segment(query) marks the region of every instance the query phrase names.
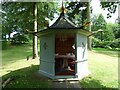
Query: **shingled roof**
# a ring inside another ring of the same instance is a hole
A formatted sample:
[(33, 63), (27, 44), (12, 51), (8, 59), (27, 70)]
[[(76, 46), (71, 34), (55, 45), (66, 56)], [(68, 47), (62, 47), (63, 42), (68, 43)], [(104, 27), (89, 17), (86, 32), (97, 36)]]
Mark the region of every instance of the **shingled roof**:
[(63, 29), (71, 29), (76, 28), (76, 25), (69, 20), (65, 15), (64, 12), (61, 12), (60, 16), (59, 17), (55, 22), (56, 23), (54, 23), (48, 28), (52, 28)]

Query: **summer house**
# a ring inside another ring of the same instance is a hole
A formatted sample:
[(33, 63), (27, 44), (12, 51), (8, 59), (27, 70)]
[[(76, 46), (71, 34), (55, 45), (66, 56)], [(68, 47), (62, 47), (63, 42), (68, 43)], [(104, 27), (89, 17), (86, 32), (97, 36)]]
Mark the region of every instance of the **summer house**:
[(89, 72), (88, 68), (87, 43), (87, 35), (88, 37), (91, 33), (89, 31), (75, 25), (67, 18), (64, 12), (65, 10), (63, 6), (62, 7), (62, 11), (60, 14), (60, 15), (56, 21), (50, 26), (46, 29), (40, 31), (40, 64), (39, 73), (43, 75), (53, 79), (68, 78), (82, 78), (86, 76)]

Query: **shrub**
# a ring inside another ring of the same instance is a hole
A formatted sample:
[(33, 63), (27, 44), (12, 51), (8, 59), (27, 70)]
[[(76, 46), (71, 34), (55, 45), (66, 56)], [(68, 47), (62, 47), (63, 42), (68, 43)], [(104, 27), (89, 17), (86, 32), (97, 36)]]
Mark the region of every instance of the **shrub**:
[(101, 39), (93, 38), (93, 41), (92, 46), (96, 48), (98, 47), (103, 48), (108, 47), (108, 44), (110, 43), (103, 41), (99, 40)]
[(29, 40), (28, 36), (25, 35), (20, 33), (18, 33), (14, 35), (13, 36), (11, 40), (11, 43), (14, 44), (24, 44), (28, 42), (29, 42)]
[(120, 38), (118, 39), (116, 39), (112, 41), (102, 41), (96, 38), (91, 39), (93, 40), (92, 46), (95, 48), (99, 47), (102, 48), (110, 48), (108, 49), (116, 48), (120, 48)]
[(2, 45), (2, 50), (3, 50), (7, 49), (10, 44), (10, 42), (8, 41), (3, 40), (1, 41)]

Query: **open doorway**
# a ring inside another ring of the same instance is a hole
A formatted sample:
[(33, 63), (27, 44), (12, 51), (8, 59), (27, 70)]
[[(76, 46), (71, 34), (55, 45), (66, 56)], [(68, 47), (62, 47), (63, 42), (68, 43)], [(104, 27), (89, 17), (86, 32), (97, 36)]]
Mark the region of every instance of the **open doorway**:
[(74, 34), (66, 35), (61, 34), (57, 34), (55, 37), (55, 75), (60, 75), (58, 76), (67, 75), (75, 75), (75, 36)]

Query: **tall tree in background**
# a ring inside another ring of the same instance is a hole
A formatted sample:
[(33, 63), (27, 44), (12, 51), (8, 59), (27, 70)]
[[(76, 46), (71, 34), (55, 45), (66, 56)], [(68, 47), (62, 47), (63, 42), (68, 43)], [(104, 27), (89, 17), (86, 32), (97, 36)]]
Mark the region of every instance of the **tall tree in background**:
[[(2, 36), (6, 38), (6, 35), (10, 36), (11, 33), (16, 31), (24, 34), (24, 33), (26, 30), (26, 29), (34, 32), (34, 30), (38, 30), (33, 26), (36, 25), (37, 27), (37, 24), (34, 23), (36, 19), (33, 18), (35, 18), (34, 11), (35, 11), (34, 4), (36, 3), (32, 2), (5, 2), (3, 3), (2, 4), (2, 9), (7, 13), (2, 15), (3, 21), (3, 27), (2, 25), (3, 31)], [(70, 2), (67, 7), (68, 10), (69, 8), (70, 13), (68, 15), (71, 20), (79, 26), (81, 26), (82, 25), (84, 21), (88, 20), (90, 18), (89, 16), (90, 12), (87, 12), (91, 9), (90, 8), (86, 8), (89, 7), (89, 2)], [(37, 14), (38, 12), (37, 20), (38, 24), (38, 29), (43, 29), (44, 27), (45, 17), (52, 19), (53, 19), (54, 14), (56, 9), (55, 6), (54, 2), (40, 2), (38, 3), (38, 7)], [(110, 13), (114, 13), (116, 9), (116, 6), (117, 2), (101, 2), (101, 7), (103, 8), (107, 8), (109, 12), (108, 17), (110, 17)], [(85, 9), (79, 9), (82, 7), (86, 7)], [(78, 21), (74, 20), (77, 18)], [(33, 55), (35, 55), (34, 53)], [(34, 44), (34, 41), (33, 42)]]
[[(37, 3), (35, 1), (33, 4), (33, 16), (34, 20), (33, 18), (34, 22), (34, 32), (38, 32), (37, 18), (37, 8), (38, 10)], [(33, 59), (38, 58), (38, 37), (34, 35), (33, 38)]]
[[(90, 19), (88, 12), (89, 10), (89, 13), (92, 13), (90, 12), (91, 10), (92, 12), (92, 6), (90, 11), (90, 9), (89, 5), (90, 4), (91, 0), (88, 0), (87, 2), (70, 2), (68, 6), (66, 7), (70, 10), (72, 11), (67, 15), (70, 16), (70, 20), (72, 17), (73, 22), (74, 21), (76, 20), (73, 20), (75, 17), (76, 15), (78, 19), (79, 18), (82, 18), (77, 20), (80, 20), (78, 22), (76, 21), (78, 23), (78, 25), (82, 25), (84, 21), (87, 21), (85, 20), (89, 18), (86, 17), (89, 17)], [(110, 18), (112, 13), (115, 13), (118, 3), (118, 1), (117, 0), (113, 2), (100, 2), (101, 6), (103, 9), (106, 9), (110, 12), (108, 13), (107, 14), (107, 18)], [(91, 48), (91, 41), (92, 40), (88, 39), (89, 43), (88, 41), (88, 46), (90, 50)], [(89, 7), (89, 8), (87, 8), (83, 10), (79, 9), (82, 7)], [(89, 25), (88, 27), (89, 29), (87, 30), (90, 30), (89, 26), (90, 27)], [(78, 14), (80, 16), (77, 16)], [(86, 3), (88, 2), (89, 2), (90, 3)]]
[[(2, 29), (2, 33), (3, 37), (7, 37), (5, 36), (8, 35), (16, 31), (17, 32), (22, 33), (20, 34), (25, 34), (26, 30), (28, 30), (32, 32), (36, 32), (39, 29), (44, 29), (42, 28), (47, 27), (43, 23), (47, 21), (45, 19), (46, 17), (52, 19), (54, 18), (54, 14), (56, 11), (56, 4), (53, 2), (35, 2), (37, 3), (33, 2), (3, 2), (2, 4), (2, 8), (6, 13), (2, 15), (3, 20), (2, 23), (3, 21)], [(34, 37), (33, 40), (33, 58), (37, 57), (38, 56), (37, 53), (38, 53), (37, 50), (37, 38), (36, 36), (32, 36)], [(37, 9), (38, 7), (38, 11)], [(37, 24), (38, 22), (38, 26)]]
[[(90, 21), (91, 15), (90, 17), (91, 12), (90, 7), (90, 0), (88, 0), (87, 7), (87, 18), (88, 22), (92, 22)], [(91, 47), (92, 43), (92, 38), (90, 37), (88, 37), (88, 49), (91, 50), (92, 49), (92, 45)], [(88, 28), (88, 29), (91, 33), (91, 25), (89, 23)]]
[[(100, 14), (97, 16), (94, 15), (91, 19), (92, 23), (91, 29), (92, 27), (92, 31), (99, 31), (97, 30), (102, 29), (104, 32), (106, 29), (107, 22), (105, 20), (103, 15), (101, 14)], [(94, 38), (101, 39), (101, 33), (96, 33), (94, 36), (96, 37)]]

